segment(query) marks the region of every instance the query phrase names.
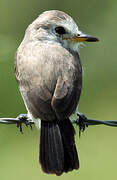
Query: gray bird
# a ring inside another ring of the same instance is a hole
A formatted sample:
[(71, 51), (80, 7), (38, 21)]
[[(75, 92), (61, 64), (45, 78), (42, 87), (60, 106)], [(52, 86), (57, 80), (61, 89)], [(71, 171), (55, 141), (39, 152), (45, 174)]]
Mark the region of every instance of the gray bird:
[(38, 127), (41, 119), (40, 145), (40, 149), (39, 160), (42, 168), (45, 173), (52, 174), (60, 175), (64, 172), (72, 171), (74, 169), (79, 169), (79, 161), (74, 139), (75, 131), (69, 118), (75, 111), (78, 105), (82, 87), (82, 68), (78, 52), (78, 46), (80, 42), (87, 41), (98, 41), (98, 39), (94, 37), (84, 34), (79, 30), (76, 24), (72, 18), (68, 15), (63, 12), (56, 10), (51, 10), (43, 13), (31, 24), (27, 28), (24, 38), (17, 51), (15, 59), (15, 73), (19, 88), (27, 110), (29, 116), (35, 123)]

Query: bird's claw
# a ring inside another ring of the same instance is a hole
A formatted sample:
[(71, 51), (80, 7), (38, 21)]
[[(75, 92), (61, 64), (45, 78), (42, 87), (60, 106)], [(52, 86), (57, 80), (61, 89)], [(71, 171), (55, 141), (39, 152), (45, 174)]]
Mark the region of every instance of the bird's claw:
[(87, 118), (84, 114), (78, 112), (77, 114), (78, 116), (78, 120), (77, 118), (76, 123), (79, 127), (79, 136), (81, 135), (81, 131), (82, 132), (87, 128), (85, 127), (89, 127), (88, 126), (85, 121)]
[(20, 121), (17, 122), (17, 126), (22, 134), (23, 134), (22, 125), (23, 122), (28, 128), (29, 125), (32, 131), (32, 127), (33, 121), (32, 123), (31, 118), (30, 120), (27, 114), (21, 114), (16, 118)]

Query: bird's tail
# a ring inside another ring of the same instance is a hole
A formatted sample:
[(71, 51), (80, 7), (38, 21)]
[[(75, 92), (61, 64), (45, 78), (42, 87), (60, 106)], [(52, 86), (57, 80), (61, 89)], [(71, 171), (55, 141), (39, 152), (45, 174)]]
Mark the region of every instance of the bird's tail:
[(79, 162), (76, 148), (75, 143), (74, 137), (75, 131), (73, 126), (69, 119), (65, 119), (59, 121), (49, 122), (41, 121), (41, 126), (40, 145), (40, 154), (39, 158), (43, 171), (49, 174), (53, 174), (60, 175), (64, 172), (72, 171), (74, 169), (78, 169), (79, 167)]

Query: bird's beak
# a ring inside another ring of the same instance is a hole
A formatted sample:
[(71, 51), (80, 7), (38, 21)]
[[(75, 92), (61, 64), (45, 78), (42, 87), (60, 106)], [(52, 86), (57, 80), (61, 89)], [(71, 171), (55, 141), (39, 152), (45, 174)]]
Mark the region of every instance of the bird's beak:
[(83, 41), (94, 42), (99, 41), (98, 38), (94, 37), (93, 36), (81, 33), (82, 34), (78, 35), (75, 37), (73, 39), (78, 42), (85, 42)]
[(99, 41), (99, 39), (90, 35), (81, 33), (82, 34), (79, 34), (73, 37), (69, 38), (65, 37), (67, 38), (63, 38), (63, 40), (72, 40), (78, 42), (86, 42), (84, 41), (90, 42), (94, 42)]

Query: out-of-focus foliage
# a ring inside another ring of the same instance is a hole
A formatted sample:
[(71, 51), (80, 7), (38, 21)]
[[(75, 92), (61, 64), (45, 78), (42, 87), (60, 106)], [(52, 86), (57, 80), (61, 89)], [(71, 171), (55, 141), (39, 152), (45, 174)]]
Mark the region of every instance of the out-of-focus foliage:
[[(27, 112), (26, 111), (18, 89), (14, 75), (14, 55), (24, 35), (24, 32), (27, 26), (41, 13), (46, 10), (55, 9), (63, 10), (72, 16), (79, 26), (79, 29), (86, 33), (96, 36), (101, 40), (97, 43), (86, 43), (86, 47), (80, 49), (80, 55), (84, 69), (84, 76), (82, 96), (81, 97), (79, 106), (79, 110), (89, 117), (99, 119), (105, 119), (109, 120), (113, 119), (117, 119), (116, 109), (117, 107), (117, 1), (113, 0), (88, 0), (90, 1), (78, 0), (70, 1), (66, 0), (62, 1), (52, 0), (22, 0), (18, 1), (14, 0), (1, 0), (0, 3), (0, 117), (16, 117), (18, 114)], [(49, 179), (54, 180), (59, 177), (52, 175), (46, 175), (42, 172), (38, 163), (39, 132), (35, 127), (32, 132), (31, 130), (24, 127), (24, 134), (21, 135), (14, 125), (0, 125), (0, 180), (19, 180), (23, 179), (34, 180), (43, 178), (43, 180)], [(97, 127), (89, 127), (80, 138), (76, 134), (76, 139), (80, 161), (80, 167), (79, 171), (75, 171), (62, 176), (58, 179), (80, 179), (95, 180), (104, 179), (108, 180), (117, 178), (116, 168), (117, 170), (117, 128), (99, 126)], [(78, 132), (77, 127), (76, 130)]]

